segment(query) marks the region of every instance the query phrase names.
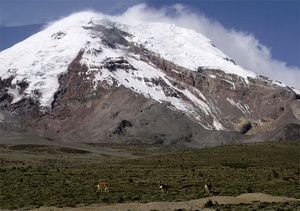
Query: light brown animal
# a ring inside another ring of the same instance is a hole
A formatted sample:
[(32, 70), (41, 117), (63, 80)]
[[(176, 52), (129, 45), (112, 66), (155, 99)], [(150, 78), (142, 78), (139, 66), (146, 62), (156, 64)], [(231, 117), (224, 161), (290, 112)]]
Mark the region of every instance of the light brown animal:
[(109, 192), (108, 185), (108, 183), (106, 182), (99, 182), (97, 185), (97, 193), (99, 190), (102, 191), (104, 190), (104, 192)]

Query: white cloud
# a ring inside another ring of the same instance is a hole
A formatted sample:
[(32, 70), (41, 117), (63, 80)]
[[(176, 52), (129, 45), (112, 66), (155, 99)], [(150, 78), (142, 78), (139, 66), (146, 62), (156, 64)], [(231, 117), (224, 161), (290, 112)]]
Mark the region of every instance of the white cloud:
[(243, 32), (232, 29), (227, 29), (218, 22), (209, 18), (198, 12), (195, 12), (191, 9), (180, 4), (174, 4), (174, 5), (157, 9), (149, 7), (145, 4), (139, 4), (129, 8), (122, 15), (110, 17), (114, 20), (128, 24), (135, 24), (147, 22), (165, 22), (172, 23), (178, 26), (193, 29), (198, 32), (209, 38), (217, 47), (243, 67), (256, 73), (262, 75), (269, 77), (274, 80), (278, 80), (288, 85), (300, 90), (300, 83), (298, 82), (300, 78), (300, 67), (290, 67), (284, 62), (272, 59), (271, 50), (260, 42), (250, 33)]

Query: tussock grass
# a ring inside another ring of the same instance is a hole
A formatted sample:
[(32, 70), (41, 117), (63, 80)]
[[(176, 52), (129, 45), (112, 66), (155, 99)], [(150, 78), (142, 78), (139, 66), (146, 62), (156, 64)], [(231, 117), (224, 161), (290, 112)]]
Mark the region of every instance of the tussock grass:
[[(1, 144), (0, 149), (2, 155), (0, 173), (0, 208), (4, 209), (35, 208), (42, 206), (73, 207), (78, 205), (122, 203), (126, 202), (181, 201), (207, 197), (204, 187), (204, 177), (209, 177), (212, 183), (212, 190), (214, 195), (227, 195), (234, 196), (249, 192), (260, 192), (278, 196), (300, 198), (299, 183), (299, 142), (266, 142), (259, 143), (199, 149), (191, 149), (180, 146), (114, 145), (103, 145), (91, 144), (95, 149), (102, 147), (131, 152), (143, 157), (134, 159), (105, 156), (86, 152), (86, 150), (77, 150), (48, 146), (25, 146)], [(102, 192), (96, 193), (96, 184), (100, 181), (108, 182), (109, 192)], [(163, 194), (159, 189), (159, 180), (170, 185), (169, 194)], [(259, 209), (268, 204), (254, 204), (252, 209)], [(292, 207), (299, 206), (291, 203), (285, 207)], [(232, 205), (228, 209), (235, 208), (239, 205)]]

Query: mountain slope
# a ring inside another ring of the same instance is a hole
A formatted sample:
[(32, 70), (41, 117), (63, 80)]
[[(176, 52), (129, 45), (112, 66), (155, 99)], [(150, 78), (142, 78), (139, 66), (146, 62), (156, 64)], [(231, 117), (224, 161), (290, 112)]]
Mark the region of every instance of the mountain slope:
[(30, 24), (32, 25), (13, 26), (6, 26), (0, 25), (0, 34), (1, 40), (0, 47), (0, 51), (2, 51), (9, 48), (15, 44), (22, 41), (32, 35), (40, 31), (42, 28), (44, 24)]
[(73, 15), (53, 24), (46, 29), (30, 37), (24, 41), (0, 53), (1, 70), (0, 99), (2, 121), (1, 125), (2, 133), (19, 132), (23, 131), (65, 141), (104, 142), (184, 143), (191, 145), (216, 145), (256, 138), (250, 134), (261, 135), (293, 123), (299, 126), (300, 118), (299, 94), (282, 84), (257, 75), (242, 68), (215, 47), (210, 40), (195, 32), (168, 24), (157, 23), (132, 26), (113, 22), (96, 14), (83, 12)]

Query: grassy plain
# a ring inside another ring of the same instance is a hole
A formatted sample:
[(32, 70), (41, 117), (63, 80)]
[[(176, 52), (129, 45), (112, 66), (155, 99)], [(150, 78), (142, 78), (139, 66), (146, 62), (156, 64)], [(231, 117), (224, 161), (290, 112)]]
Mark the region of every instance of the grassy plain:
[[(299, 175), (299, 142), (288, 141), (284, 142), (268, 142), (226, 146), (200, 149), (193, 149), (178, 145), (167, 146), (157, 145), (125, 145), (103, 144), (73, 144), (61, 143), (34, 137), (0, 138), (0, 164), (0, 209), (32, 209), (40, 207), (73, 207), (94, 204), (108, 204), (130, 202), (183, 201), (201, 198), (208, 196), (204, 189), (204, 178), (209, 177), (212, 183), (213, 195), (235, 196), (245, 193), (259, 192), (277, 196), (300, 198)], [(296, 209), (300, 206), (297, 202), (285, 204), (257, 204), (257, 208), (274, 207), (285, 207), (289, 209)], [(109, 182), (109, 192), (96, 193), (96, 184), (101, 181)], [(164, 194), (159, 191), (158, 184), (159, 179), (170, 185), (169, 194)], [(218, 205), (223, 210), (232, 209), (225, 206)], [(247, 206), (250, 210), (248, 205), (233, 205), (239, 207)], [(213, 204), (207, 206), (219, 207)]]

